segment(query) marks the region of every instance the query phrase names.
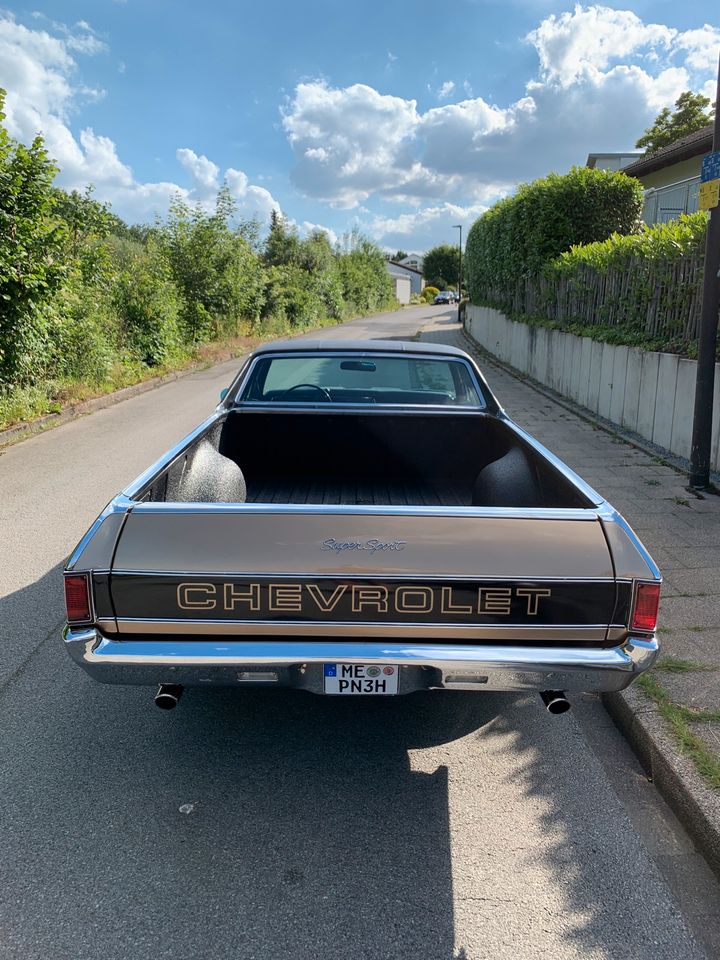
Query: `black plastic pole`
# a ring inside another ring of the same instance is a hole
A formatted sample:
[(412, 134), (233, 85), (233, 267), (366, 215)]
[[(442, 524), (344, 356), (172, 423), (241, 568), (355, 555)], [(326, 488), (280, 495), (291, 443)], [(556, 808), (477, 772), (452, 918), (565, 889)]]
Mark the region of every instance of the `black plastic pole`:
[[(698, 344), (698, 355), (690, 467), (690, 487), (706, 490), (710, 484), (710, 467), (713, 415), (714, 384), (718, 318), (720, 307), (720, 206), (710, 210), (705, 249), (702, 310)], [(712, 152), (720, 150), (720, 61), (719, 64)]]
[(461, 323), (461, 312), (462, 290), (462, 225), (455, 225), (454, 229), (459, 229), (459, 264), (458, 271), (459, 269), (458, 278), (458, 323)]

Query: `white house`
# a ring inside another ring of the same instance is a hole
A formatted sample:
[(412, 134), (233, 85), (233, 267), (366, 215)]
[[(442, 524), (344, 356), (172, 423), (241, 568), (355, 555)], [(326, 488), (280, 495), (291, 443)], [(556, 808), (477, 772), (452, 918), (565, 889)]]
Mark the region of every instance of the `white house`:
[(415, 254), (411, 254), (396, 262), (403, 266), (406, 266), (418, 271), (422, 274), (423, 270), (423, 256)]
[[(411, 267), (399, 262), (391, 261), (386, 261), (386, 268), (392, 278), (402, 278), (410, 281), (410, 290), (411, 294), (420, 294), (425, 284), (421, 270)], [(399, 297), (400, 302), (404, 301)]]

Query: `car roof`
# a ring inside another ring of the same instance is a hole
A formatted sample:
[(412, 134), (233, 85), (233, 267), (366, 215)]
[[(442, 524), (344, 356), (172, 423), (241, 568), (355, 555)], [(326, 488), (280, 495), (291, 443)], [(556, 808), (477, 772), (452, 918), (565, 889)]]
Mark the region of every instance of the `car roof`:
[(401, 340), (326, 340), (294, 339), (295, 340), (276, 341), (260, 346), (253, 352), (253, 356), (265, 355), (275, 353), (315, 353), (320, 352), (335, 353), (339, 352), (364, 354), (375, 353), (408, 353), (444, 355), (468, 358), (467, 353), (461, 349), (444, 344)]

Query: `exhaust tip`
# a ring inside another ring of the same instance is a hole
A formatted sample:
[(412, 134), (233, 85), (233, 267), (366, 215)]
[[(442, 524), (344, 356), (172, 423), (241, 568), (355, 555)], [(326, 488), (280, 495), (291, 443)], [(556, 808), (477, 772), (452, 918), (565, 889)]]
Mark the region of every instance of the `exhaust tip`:
[(182, 695), (183, 689), (181, 685), (160, 685), (154, 699), (156, 706), (163, 710), (172, 710), (177, 706)]
[(541, 691), (540, 696), (548, 712), (554, 715), (562, 714), (570, 710), (571, 705), (563, 691)]

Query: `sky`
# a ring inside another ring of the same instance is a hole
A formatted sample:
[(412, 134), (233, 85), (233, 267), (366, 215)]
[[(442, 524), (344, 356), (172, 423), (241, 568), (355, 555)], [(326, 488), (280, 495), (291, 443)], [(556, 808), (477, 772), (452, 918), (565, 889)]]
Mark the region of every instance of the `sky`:
[(520, 183), (585, 162), (589, 152), (627, 151), (658, 113), (687, 88), (714, 97), (720, 39), (720, 8), (716, 0), (644, 0), (595, 5), (517, 0), (452, 0), (398, 4), (368, 0), (357, 6), (330, 0), (204, 0), (33, 0), (0, 7), (0, 85), (7, 90), (6, 123), (12, 136), (27, 143), (40, 132), (60, 169), (57, 183), (71, 190), (94, 184), (95, 194), (128, 222), (149, 222), (165, 214), (173, 195), (210, 207), (223, 180), (229, 185), (242, 218), (258, 217), (266, 224), (273, 208), (279, 210), (304, 233), (321, 226), (334, 241), (356, 226), (384, 248), (420, 252), (437, 243), (457, 242), (456, 223), (468, 228), (481, 213)]

